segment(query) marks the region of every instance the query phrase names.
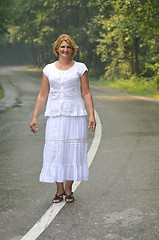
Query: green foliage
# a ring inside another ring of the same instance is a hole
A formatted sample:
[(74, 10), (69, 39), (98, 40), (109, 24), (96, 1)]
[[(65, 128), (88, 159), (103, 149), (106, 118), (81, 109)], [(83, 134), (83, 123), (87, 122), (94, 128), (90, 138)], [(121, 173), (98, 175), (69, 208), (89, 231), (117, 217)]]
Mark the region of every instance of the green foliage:
[(86, 62), (90, 66), (92, 62), (93, 55), (96, 55), (96, 51), (91, 52), (91, 48), (94, 43), (90, 44), (89, 42), (88, 29), (88, 23), (90, 19), (92, 13), (87, 6), (88, 0), (81, 0), (75, 1), (71, 0), (65, 1), (67, 0), (43, 0), (37, 1), (27, 0), (14, 0), (13, 23), (9, 30), (10, 34), (10, 38), (12, 42), (18, 41), (21, 42), (29, 43), (31, 47), (32, 57), (34, 60), (35, 65), (41, 66), (51, 61), (56, 59), (53, 53), (52, 47), (53, 43), (60, 34), (66, 33), (71, 35), (75, 40), (80, 47), (79, 52), (76, 58)]
[(4, 91), (0, 82), (0, 98), (1, 100), (4, 96)]
[(154, 81), (156, 85), (157, 89), (159, 89), (159, 63), (154, 63), (156, 64), (152, 65), (153, 70), (155, 74), (154, 79)]
[(143, 72), (142, 71), (142, 76), (146, 77), (150, 77), (154, 76), (156, 71), (155, 66), (155, 65), (149, 63), (145, 63), (145, 68)]
[(8, 32), (8, 27), (10, 23), (11, 20), (10, 15), (10, 10), (12, 6), (12, 1), (10, 0), (0, 0), (0, 44), (4, 44), (6, 40), (6, 36)]
[(98, 39), (97, 40), (99, 43), (97, 47), (97, 53), (101, 56), (101, 61), (105, 63), (105, 72), (106, 77), (113, 78), (115, 77), (128, 78), (133, 74), (138, 75), (142, 72), (146, 63), (151, 61), (158, 53), (158, 43), (159, 31), (158, 27), (159, 17), (159, 2), (156, 0), (145, 0), (147, 1), (139, 0), (119, 0), (113, 1), (103, 0), (95, 1), (91, 0), (89, 4), (98, 7), (98, 15), (96, 25), (101, 26)]
[(117, 78), (112, 81), (106, 80), (105, 78), (101, 78), (97, 81), (96, 79), (92, 79), (91, 77), (91, 83), (98, 85), (115, 89), (119, 90), (123, 92), (126, 92), (137, 95), (153, 97), (154, 98), (159, 98), (159, 90), (156, 85), (156, 84), (153, 80), (148, 80), (144, 78), (142, 78), (142, 79), (135, 76), (134, 76), (129, 79), (119, 79)]
[(151, 79), (158, 86), (158, 82), (159, 46), (158, 42), (159, 36), (159, 30), (158, 26), (159, 20), (159, 0), (76, 0), (33, 0), (8, 0), (4, 1), (0, 0), (0, 44), (6, 45), (11, 44), (14, 46), (20, 45), (27, 49), (28, 56), (32, 55), (33, 64), (41, 67), (46, 64), (56, 59), (53, 53), (53, 43), (60, 34), (66, 33), (71, 35), (75, 40), (79, 46), (79, 50), (74, 59), (83, 61), (88, 65), (90, 75), (93, 76), (105, 75), (107, 79), (112, 79), (121, 78), (130, 80), (132, 76), (140, 76), (143, 82), (143, 77), (147, 78), (150, 83)]

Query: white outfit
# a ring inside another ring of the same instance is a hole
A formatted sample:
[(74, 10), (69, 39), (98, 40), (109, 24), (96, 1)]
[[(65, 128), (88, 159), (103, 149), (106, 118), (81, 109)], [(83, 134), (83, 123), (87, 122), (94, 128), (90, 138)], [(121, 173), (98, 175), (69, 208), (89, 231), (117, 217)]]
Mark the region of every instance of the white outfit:
[(88, 169), (87, 160), (87, 125), (85, 117), (87, 114), (81, 94), (81, 86), (80, 77), (88, 70), (85, 64), (75, 61), (73, 66), (69, 69), (65, 71), (62, 71), (56, 68), (55, 62), (47, 65), (44, 67), (43, 71), (49, 81), (50, 89), (47, 102), (45, 114), (48, 118), (46, 126), (45, 139), (45, 144), (43, 154), (43, 165), (40, 177), (40, 182), (62, 182), (66, 180), (83, 181), (81, 180), (87, 181), (89, 173)]

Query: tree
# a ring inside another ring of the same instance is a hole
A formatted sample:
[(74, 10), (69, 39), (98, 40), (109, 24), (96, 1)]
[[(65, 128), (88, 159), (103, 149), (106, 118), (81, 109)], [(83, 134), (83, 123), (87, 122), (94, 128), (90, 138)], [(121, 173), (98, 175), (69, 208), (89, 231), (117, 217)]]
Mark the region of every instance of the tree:
[(7, 34), (8, 30), (7, 31), (8, 27), (8, 26), (10, 22), (9, 12), (11, 4), (11, 0), (5, 0), (7, 1), (0, 0), (0, 42), (2, 42), (2, 40), (5, 34)]
[(131, 74), (137, 75), (141, 72), (140, 67), (140, 63), (144, 57), (145, 59), (150, 58), (145, 50), (145, 49), (150, 43), (150, 39), (158, 39), (156, 38), (159, 34), (158, 28), (159, 16), (159, 4), (157, 0), (118, 0), (114, 1), (104, 0), (100, 0), (96, 1), (92, 0), (91, 4), (95, 5), (98, 9), (99, 20), (98, 20), (97, 24), (101, 23), (102, 25), (98, 40), (99, 42), (97, 49), (98, 52), (101, 56), (101, 60), (106, 63), (106, 76), (118, 75), (127, 76)]
[(41, 66), (47, 62), (55, 59), (52, 49), (52, 45), (56, 38), (61, 34), (66, 33), (71, 35), (76, 41), (79, 46), (80, 46), (78, 54), (75, 58), (85, 61), (89, 65), (91, 65), (93, 52), (89, 51), (90, 47), (88, 32), (88, 24), (91, 18), (91, 11), (87, 6), (88, 0), (80, 0), (76, 1), (70, 0), (42, 0), (38, 1), (26, 0), (14, 0), (15, 6), (13, 14), (13, 23), (9, 30), (12, 41), (20, 41), (25, 42), (30, 44), (31, 48), (32, 55), (35, 64)]

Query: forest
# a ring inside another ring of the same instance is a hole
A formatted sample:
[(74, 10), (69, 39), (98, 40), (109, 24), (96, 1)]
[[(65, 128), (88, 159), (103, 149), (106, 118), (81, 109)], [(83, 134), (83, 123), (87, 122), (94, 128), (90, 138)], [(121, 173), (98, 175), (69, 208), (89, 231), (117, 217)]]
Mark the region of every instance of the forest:
[(42, 67), (48, 63), (54, 61), (56, 58), (53, 53), (53, 43), (59, 35), (66, 33), (72, 36), (75, 40), (79, 48), (78, 52), (75, 57), (75, 60), (85, 62), (89, 68), (89, 75), (98, 78), (104, 75), (104, 79), (112, 81), (117, 78), (127, 80), (131, 79), (141, 81), (152, 82), (156, 89), (159, 89), (159, 1), (155, 0), (78, 0), (7, 0), (0, 0), (0, 65), (19, 64), (31, 64), (35, 66)]

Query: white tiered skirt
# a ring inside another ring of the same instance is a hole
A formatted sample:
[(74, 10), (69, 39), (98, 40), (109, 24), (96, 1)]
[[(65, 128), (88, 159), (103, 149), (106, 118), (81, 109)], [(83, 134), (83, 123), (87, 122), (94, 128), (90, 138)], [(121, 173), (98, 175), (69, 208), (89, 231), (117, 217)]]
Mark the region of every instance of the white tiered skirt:
[(66, 180), (83, 181), (87, 181), (89, 173), (87, 162), (87, 125), (85, 117), (67, 117), (62, 116), (58, 117), (50, 117), (47, 119), (45, 135), (45, 144), (43, 154), (43, 165), (42, 170), (40, 176), (40, 182), (63, 182)]

